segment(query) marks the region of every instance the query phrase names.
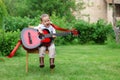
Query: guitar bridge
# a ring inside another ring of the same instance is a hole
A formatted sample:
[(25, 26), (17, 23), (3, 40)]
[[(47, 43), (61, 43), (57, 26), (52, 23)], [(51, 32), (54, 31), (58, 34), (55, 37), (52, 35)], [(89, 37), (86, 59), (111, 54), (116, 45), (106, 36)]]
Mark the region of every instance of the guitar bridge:
[(28, 32), (29, 43), (32, 44), (32, 41), (30, 32)]

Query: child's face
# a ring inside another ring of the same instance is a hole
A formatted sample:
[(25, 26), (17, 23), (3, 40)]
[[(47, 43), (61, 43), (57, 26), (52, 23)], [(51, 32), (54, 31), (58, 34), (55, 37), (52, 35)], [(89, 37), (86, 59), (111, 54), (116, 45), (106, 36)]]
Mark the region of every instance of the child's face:
[(50, 26), (50, 21), (51, 23), (49, 16), (45, 16), (47, 17), (43, 17), (42, 20), (42, 24), (46, 27)]

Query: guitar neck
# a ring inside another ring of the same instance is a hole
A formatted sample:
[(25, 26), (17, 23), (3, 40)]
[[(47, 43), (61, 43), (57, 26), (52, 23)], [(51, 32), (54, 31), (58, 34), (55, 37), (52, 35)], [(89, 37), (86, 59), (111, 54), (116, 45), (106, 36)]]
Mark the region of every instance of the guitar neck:
[(44, 35), (45, 38), (52, 37), (53, 35), (58, 36), (66, 36), (72, 33), (70, 32), (65, 32), (61, 33), (49, 34)]

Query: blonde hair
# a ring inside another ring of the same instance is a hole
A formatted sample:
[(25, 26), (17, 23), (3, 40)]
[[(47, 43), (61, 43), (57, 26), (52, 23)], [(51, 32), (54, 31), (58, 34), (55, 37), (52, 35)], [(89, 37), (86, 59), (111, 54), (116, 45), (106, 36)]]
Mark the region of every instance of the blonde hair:
[(44, 17), (48, 17), (46, 16), (50, 17), (49, 16), (48, 14), (42, 14), (40, 17), (41, 22), (43, 18)]

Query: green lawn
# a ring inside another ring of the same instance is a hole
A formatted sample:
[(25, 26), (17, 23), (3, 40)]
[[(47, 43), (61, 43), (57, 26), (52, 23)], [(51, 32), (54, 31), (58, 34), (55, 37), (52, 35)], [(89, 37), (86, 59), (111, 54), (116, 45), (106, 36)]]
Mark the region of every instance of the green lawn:
[[(39, 67), (38, 54), (30, 54), (29, 57), (29, 71), (27, 74), (25, 71), (26, 60), (26, 56), (16, 57), (10, 58), (1, 57), (0, 62), (0, 80), (120, 80), (120, 49), (113, 49), (109, 48), (105, 45), (72, 45), (70, 46), (56, 46), (56, 51), (57, 51), (55, 63), (56, 65), (55, 69), (51, 72), (49, 68), (49, 59), (47, 54), (45, 57), (45, 68), (41, 69)], [(5, 60), (2, 60), (3, 59)]]

